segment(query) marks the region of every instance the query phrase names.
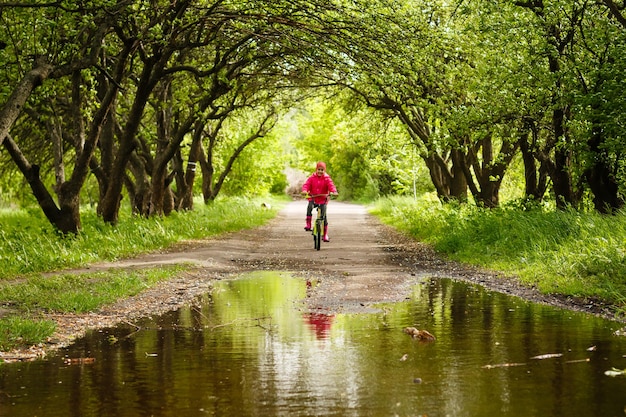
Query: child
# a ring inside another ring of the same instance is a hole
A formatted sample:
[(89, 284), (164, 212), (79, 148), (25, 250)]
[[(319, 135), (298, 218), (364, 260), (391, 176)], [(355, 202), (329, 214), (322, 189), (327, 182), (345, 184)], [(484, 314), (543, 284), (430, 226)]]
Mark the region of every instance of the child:
[(302, 188), (302, 192), (313, 197), (308, 198), (309, 202), (307, 207), (306, 216), (306, 224), (304, 229), (311, 232), (312, 212), (314, 203), (320, 205), (322, 210), (322, 215), (324, 218), (324, 234), (323, 239), (325, 242), (329, 242), (328, 231), (328, 224), (326, 216), (326, 210), (328, 195), (339, 195), (331, 177), (326, 172), (326, 163), (319, 161), (316, 166), (316, 171), (307, 179)]

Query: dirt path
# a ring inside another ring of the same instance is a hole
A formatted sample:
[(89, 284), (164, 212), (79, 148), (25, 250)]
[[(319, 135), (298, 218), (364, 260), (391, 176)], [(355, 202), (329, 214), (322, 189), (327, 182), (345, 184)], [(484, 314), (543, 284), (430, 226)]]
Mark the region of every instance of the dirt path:
[(33, 347), (27, 351), (0, 353), (4, 358), (37, 357), (70, 343), (90, 329), (106, 327), (150, 315), (159, 314), (193, 301), (196, 296), (209, 291), (214, 280), (227, 278), (235, 274), (257, 270), (274, 270), (291, 271), (298, 275), (318, 282), (308, 299), (311, 308), (321, 308), (337, 312), (352, 312), (367, 311), (370, 305), (377, 302), (403, 300), (409, 293), (410, 287), (424, 276), (445, 276), (477, 283), (491, 289), (532, 300), (613, 318), (604, 307), (578, 300), (544, 296), (531, 289), (521, 286), (514, 280), (445, 261), (426, 246), (405, 237), (382, 225), (361, 206), (331, 201), (328, 211), (331, 243), (323, 243), (320, 251), (314, 251), (311, 234), (303, 230), (306, 201), (296, 201), (287, 205), (269, 225), (257, 229), (230, 234), (216, 239), (201, 241), (185, 242), (166, 252), (146, 255), (114, 263), (104, 263), (91, 266), (87, 272), (113, 268), (137, 268), (179, 263), (191, 263), (196, 266), (189, 272), (166, 282), (135, 297), (121, 301), (98, 312), (78, 315), (71, 314), (48, 316), (58, 323), (58, 330), (47, 344)]

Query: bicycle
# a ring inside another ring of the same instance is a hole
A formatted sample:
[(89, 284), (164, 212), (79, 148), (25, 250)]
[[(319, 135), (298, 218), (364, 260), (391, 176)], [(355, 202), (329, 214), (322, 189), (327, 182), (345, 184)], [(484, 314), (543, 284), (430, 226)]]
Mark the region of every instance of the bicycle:
[(317, 210), (317, 215), (311, 231), (313, 236), (314, 244), (314, 249), (319, 251), (321, 248), (321, 243), (323, 239), (323, 232), (326, 219), (326, 210), (329, 199), (330, 194), (324, 194), (310, 195), (307, 193), (305, 197), (306, 198), (326, 197), (324, 203), (317, 203), (313, 202), (313, 208)]

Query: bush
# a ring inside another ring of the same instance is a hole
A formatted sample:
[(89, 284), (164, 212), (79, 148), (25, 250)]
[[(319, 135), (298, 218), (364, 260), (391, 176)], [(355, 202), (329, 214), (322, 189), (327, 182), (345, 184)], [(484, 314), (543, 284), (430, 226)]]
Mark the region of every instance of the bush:
[(619, 306), (626, 306), (626, 255), (623, 243), (626, 239), (626, 214), (622, 213), (612, 216), (604, 216), (593, 212), (561, 211), (512, 206), (489, 210), (467, 205), (444, 205), (430, 195), (416, 201), (406, 198), (390, 198), (380, 200), (372, 211), (384, 221), (431, 245), (438, 251), (444, 253), (453, 259), (517, 275), (525, 283), (536, 286), (545, 293), (558, 293), (583, 297), (596, 297)]

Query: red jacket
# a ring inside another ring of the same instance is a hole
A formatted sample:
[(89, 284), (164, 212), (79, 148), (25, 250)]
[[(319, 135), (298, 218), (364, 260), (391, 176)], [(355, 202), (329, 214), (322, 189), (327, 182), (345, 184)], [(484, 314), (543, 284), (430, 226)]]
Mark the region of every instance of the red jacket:
[[(302, 188), (302, 192), (307, 192), (311, 195), (327, 194), (332, 193), (337, 193), (337, 190), (330, 176), (326, 172), (322, 175), (317, 175), (317, 173), (314, 173), (307, 179)], [(327, 201), (327, 196), (323, 196), (312, 198), (316, 204), (323, 204)]]

